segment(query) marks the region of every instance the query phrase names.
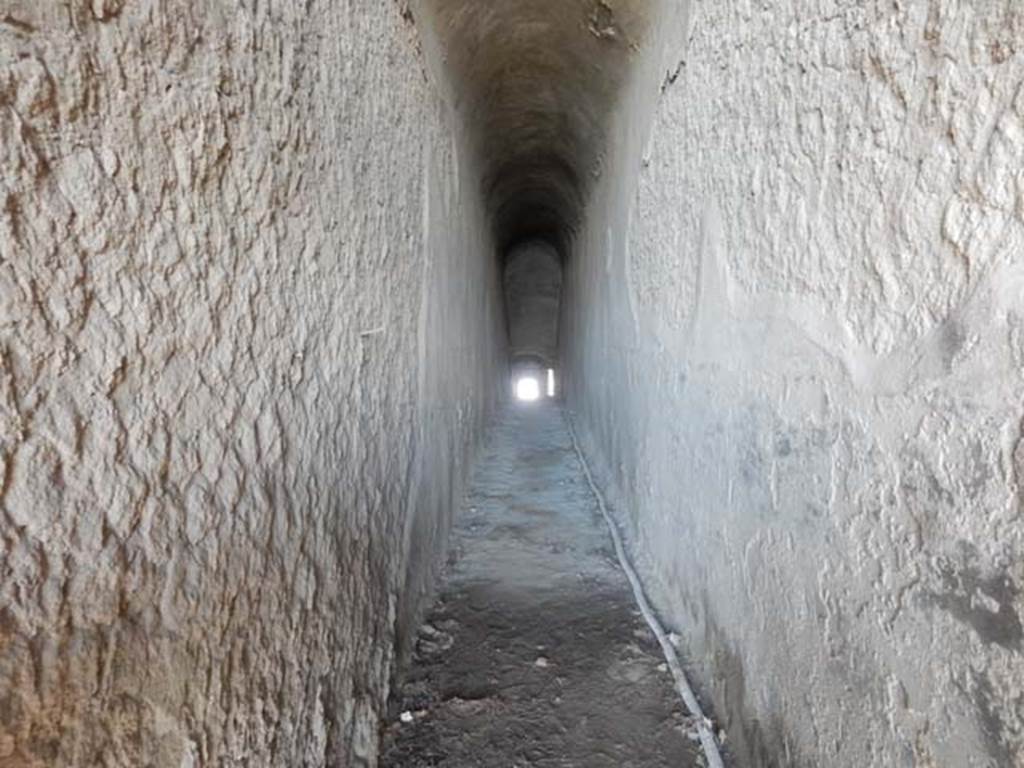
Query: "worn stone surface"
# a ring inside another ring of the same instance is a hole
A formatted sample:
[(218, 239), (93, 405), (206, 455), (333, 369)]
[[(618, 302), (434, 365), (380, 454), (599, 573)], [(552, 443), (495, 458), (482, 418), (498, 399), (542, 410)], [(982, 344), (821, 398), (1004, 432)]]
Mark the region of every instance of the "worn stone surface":
[(847, 3), (791, 1), (771, 4), (717, 3), (668, 4), (655, 41), (608, 133), (611, 150), (566, 274), (566, 385), (585, 430), (586, 449), (598, 460), (663, 612), (684, 636), (741, 765), (1024, 765), (1024, 661), (1021, 479), (1024, 465), (1024, 15), (1018, 2)]
[(395, 642), (407, 632), (429, 583), (469, 448), (498, 384), (504, 334), (498, 274), (471, 160), (458, 155), (460, 129), (428, 79), (410, 13), (397, 4), (120, 0), (53, 2), (0, 2), (0, 652), (0, 766), (372, 765)]
[(394, 701), (381, 764), (392, 768), (505, 766), (615, 768), (693, 767), (701, 764), (693, 719), (686, 716), (655, 637), (642, 618), (568, 434), (560, 406), (551, 400), (513, 404), (502, 410), (476, 463), (465, 503), (455, 522), (451, 551), (440, 594), (417, 641), (415, 663)]

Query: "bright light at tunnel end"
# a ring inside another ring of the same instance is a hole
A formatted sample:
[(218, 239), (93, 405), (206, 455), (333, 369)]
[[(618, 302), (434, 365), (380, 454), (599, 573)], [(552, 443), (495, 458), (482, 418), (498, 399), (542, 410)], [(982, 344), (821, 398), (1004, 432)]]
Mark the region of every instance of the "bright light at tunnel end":
[(525, 402), (532, 402), (538, 400), (540, 396), (540, 386), (537, 379), (532, 377), (522, 377), (517, 380), (515, 386), (515, 395), (517, 400)]

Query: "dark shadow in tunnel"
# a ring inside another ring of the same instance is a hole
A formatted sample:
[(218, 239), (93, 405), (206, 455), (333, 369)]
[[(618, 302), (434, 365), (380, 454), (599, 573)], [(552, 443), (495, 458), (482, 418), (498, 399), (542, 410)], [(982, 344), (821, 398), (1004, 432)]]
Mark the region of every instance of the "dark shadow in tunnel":
[(562, 265), (559, 253), (553, 245), (544, 240), (531, 240), (512, 247), (504, 258), (503, 285), (511, 359), (514, 365), (535, 362), (539, 368), (557, 368), (558, 350), (558, 323), (560, 310), (562, 279)]
[(467, 130), (497, 253), (501, 263), (511, 368), (514, 372), (528, 369), (538, 374), (558, 367), (563, 264), (580, 224), (592, 184), (600, 177), (611, 114), (655, 10), (654, 0), (524, 0), (420, 0), (442, 53), (457, 111)]
[(482, 186), (499, 252), (505, 253), (516, 243), (543, 236), (564, 253), (580, 222), (589, 188), (599, 174), (609, 116), (627, 75), (631, 58), (645, 31), (651, 0), (622, 0), (613, 7), (602, 0), (427, 0), (435, 10), (441, 38), (446, 41), (450, 69), (481, 160)]

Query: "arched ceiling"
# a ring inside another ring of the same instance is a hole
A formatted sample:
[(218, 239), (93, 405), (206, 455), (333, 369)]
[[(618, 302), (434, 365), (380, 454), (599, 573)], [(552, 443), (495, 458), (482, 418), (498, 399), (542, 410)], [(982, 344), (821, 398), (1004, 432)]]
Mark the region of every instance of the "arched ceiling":
[(461, 114), (468, 120), (482, 167), (481, 184), (501, 253), (517, 242), (541, 238), (552, 242), (562, 252), (578, 224), (589, 187), (599, 173), (607, 120), (632, 55), (644, 35), (646, 11), (653, 0), (423, 0), (447, 64)]

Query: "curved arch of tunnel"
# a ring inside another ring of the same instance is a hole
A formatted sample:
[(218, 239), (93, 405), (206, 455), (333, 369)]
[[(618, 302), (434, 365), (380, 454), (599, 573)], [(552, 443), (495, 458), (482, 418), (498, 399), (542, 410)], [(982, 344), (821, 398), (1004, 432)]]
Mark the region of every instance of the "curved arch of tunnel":
[(648, 28), (655, 5), (654, 0), (621, 0), (613, 6), (601, 0), (491, 0), (422, 0), (442, 49), (479, 172), (481, 189), (501, 267), (511, 363), (513, 367), (538, 362), (547, 367), (558, 367), (562, 270), (581, 222), (591, 185), (600, 173), (610, 116), (633, 57)]

